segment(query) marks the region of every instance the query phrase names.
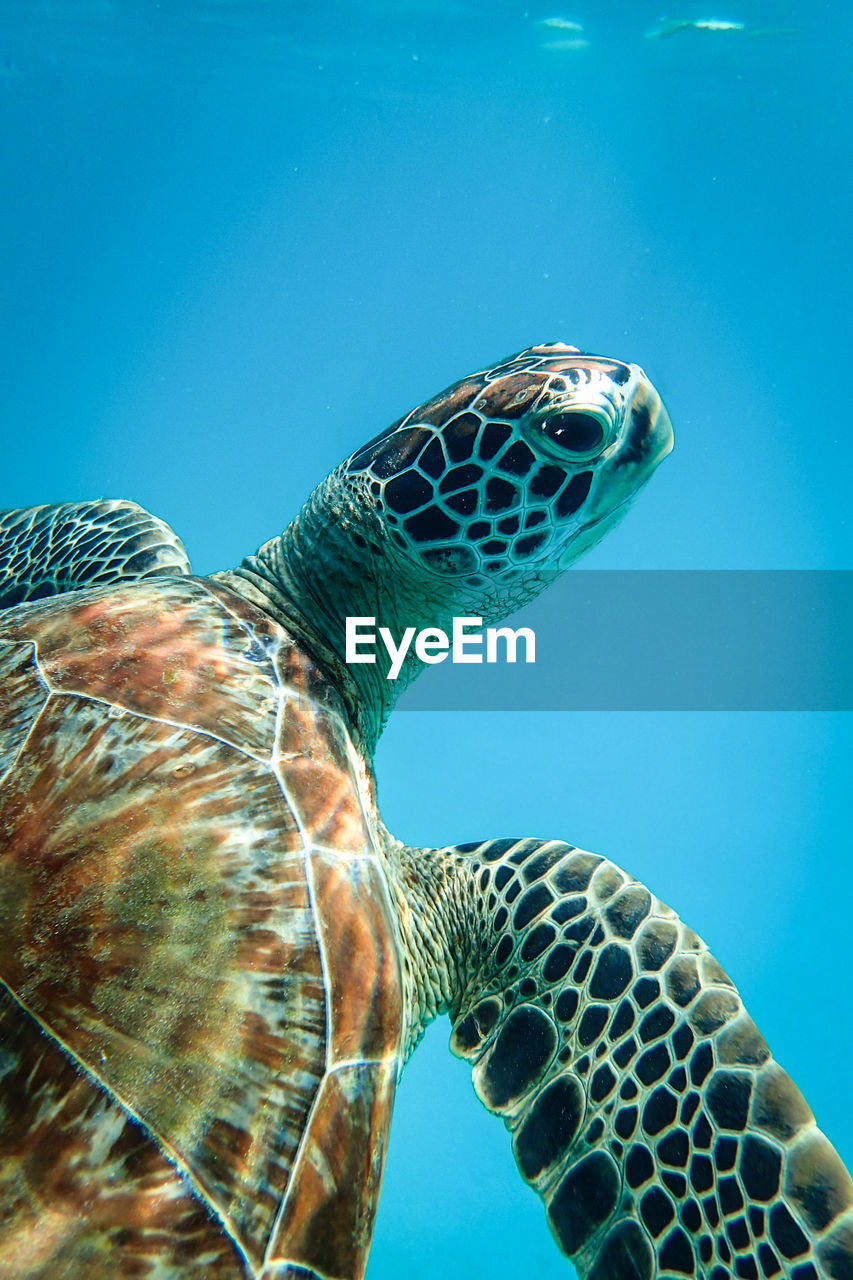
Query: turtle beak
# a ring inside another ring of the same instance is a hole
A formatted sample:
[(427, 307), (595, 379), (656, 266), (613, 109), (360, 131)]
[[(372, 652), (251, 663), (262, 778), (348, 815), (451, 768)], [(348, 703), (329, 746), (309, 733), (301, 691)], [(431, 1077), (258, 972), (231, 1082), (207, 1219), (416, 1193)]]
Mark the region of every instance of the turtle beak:
[(625, 514), (635, 498), (651, 477), (657, 466), (672, 451), (674, 438), (671, 421), (659, 395), (639, 366), (631, 365), (631, 376), (626, 385), (619, 432), (597, 468), (585, 507), (583, 523), (566, 547), (560, 562), (561, 570), (602, 538)]
[(588, 503), (585, 524), (595, 523), (632, 500), (634, 496), (673, 447), (673, 431), (671, 421), (659, 395), (639, 366), (630, 366), (632, 376), (625, 390), (619, 430), (615, 440), (602, 457), (601, 465), (596, 469), (595, 480)]
[(674, 437), (672, 425), (669, 415), (659, 395), (639, 367), (635, 366), (638, 376), (638, 390), (642, 386), (649, 412), (649, 424), (646, 436), (646, 452), (648, 471), (647, 479), (659, 463), (672, 451), (674, 444)]

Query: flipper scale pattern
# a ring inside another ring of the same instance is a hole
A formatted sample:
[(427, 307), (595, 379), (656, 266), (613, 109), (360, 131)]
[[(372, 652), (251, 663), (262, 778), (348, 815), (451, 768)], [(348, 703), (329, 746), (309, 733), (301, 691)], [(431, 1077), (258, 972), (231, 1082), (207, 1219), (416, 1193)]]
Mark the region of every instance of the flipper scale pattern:
[(0, 609), (86, 587), (141, 580), (160, 575), (187, 575), (191, 571), (185, 548), (169, 526), (131, 500), (98, 500), (85, 502), (44, 505), (0, 511)]
[(774, 1060), (730, 980), (698, 937), (644, 887), (603, 858), (552, 841), (495, 841), (445, 850), (470, 877), (479, 897), (482, 960), (470, 977), (454, 1022), (451, 1048), (472, 1063), (475, 1090), (486, 1106), (505, 1119), (520, 1172), (544, 1200), (551, 1231), (582, 1277), (592, 1280), (654, 1280), (666, 1276), (760, 1280), (848, 1280), (853, 1273), (853, 1183), (798, 1090)]

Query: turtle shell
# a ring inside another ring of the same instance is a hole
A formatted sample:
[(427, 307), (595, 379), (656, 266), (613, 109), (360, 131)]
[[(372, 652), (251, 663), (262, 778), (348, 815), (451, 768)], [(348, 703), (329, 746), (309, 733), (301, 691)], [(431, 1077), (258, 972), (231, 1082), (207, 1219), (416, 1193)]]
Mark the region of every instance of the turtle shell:
[(304, 651), (273, 620), (220, 584), (187, 578), (88, 590), (0, 614), (0, 1251), (4, 1277), (204, 1277), (360, 1276), (366, 1260), (399, 1061), (402, 1016), (399, 959), (386, 874), (371, 837), (372, 802), (366, 772), (352, 745), (337, 692)]

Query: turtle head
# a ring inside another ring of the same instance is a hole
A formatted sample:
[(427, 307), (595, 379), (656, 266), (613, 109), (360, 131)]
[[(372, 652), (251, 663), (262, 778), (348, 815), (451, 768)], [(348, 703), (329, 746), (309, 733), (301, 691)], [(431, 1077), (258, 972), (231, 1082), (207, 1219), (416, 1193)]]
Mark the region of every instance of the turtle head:
[(558, 343), (535, 347), (457, 383), (413, 411), (351, 457), (344, 466), (353, 483), (361, 485), (364, 503), (381, 515), (390, 545), (405, 563), (418, 566), (428, 592), (434, 579), (456, 584), (460, 603), (492, 618), (503, 617), (546, 584), (541, 575), (560, 572), (611, 528), (672, 446), (672, 426), (658, 394), (640, 367), (581, 352)]
[(669, 418), (656, 391), (639, 367), (556, 344), (534, 347), (460, 381), (407, 414), (336, 468), (316, 489), (292, 525), (226, 577), (261, 602), (310, 647), (341, 689), (356, 732), (369, 752), (396, 697), (422, 666), (412, 650), (391, 679), (392, 659), (380, 649), (372, 665), (346, 663), (346, 618), (372, 618), (399, 642), (406, 628), (446, 628), (454, 615), (481, 616), (486, 626), (507, 616), (536, 595), (614, 524), (673, 443)]

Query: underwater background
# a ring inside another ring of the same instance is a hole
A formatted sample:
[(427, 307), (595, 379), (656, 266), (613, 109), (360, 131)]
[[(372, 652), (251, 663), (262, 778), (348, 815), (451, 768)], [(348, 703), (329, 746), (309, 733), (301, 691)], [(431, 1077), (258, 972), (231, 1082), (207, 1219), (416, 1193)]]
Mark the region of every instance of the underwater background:
[[(657, 1), (353, 0), (301, 4), (253, 0), (0, 0), (2, 334), (0, 508), (103, 496), (132, 497), (174, 525), (200, 574), (231, 565), (282, 528), (331, 466), (398, 416), (457, 378), (530, 344), (558, 339), (641, 364), (665, 396), (677, 446), (627, 518), (583, 563), (588, 569), (851, 569), (851, 157), (853, 10), (846, 1), (734, 0), (724, 8), (686, 0), (661, 19)], [(853, 1162), (851, 719), (850, 712), (474, 712), (397, 712), (378, 747), (377, 766), (382, 816), (407, 843), (435, 845), (497, 835), (554, 835), (606, 855), (631, 871), (697, 929), (738, 984), (750, 1012), (848, 1164)], [(368, 1279), (573, 1274), (550, 1238), (541, 1206), (516, 1173), (506, 1132), (475, 1100), (467, 1067), (449, 1056), (443, 1018), (406, 1068), (399, 1093)], [(727, 29), (677, 25), (717, 18)]]

